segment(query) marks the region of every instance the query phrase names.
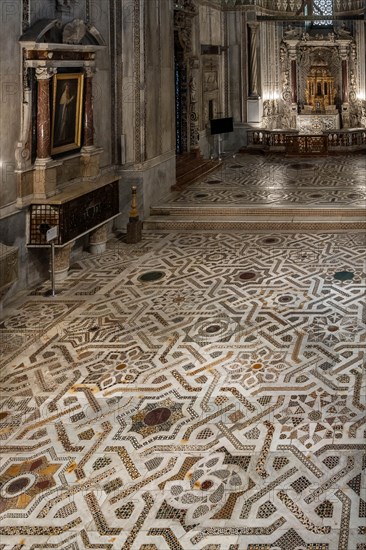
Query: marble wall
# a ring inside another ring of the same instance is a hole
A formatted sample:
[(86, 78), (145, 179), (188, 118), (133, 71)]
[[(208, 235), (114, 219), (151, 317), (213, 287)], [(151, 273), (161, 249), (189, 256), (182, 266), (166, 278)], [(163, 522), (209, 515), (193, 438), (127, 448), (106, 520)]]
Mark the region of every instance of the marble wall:
[(0, 49), (1, 53), (0, 74), (0, 125), (1, 129), (0, 138), (0, 174), (1, 178), (0, 193), (0, 200), (1, 210), (5, 213), (9, 211), (11, 206), (16, 200), (16, 182), (14, 173), (15, 165), (14, 153), (19, 136), (20, 129), (19, 120), (19, 112), (21, 107), (22, 93), (22, 84), (20, 66), (20, 51), (18, 40), (21, 30), (22, 0), (7, 1), (3, 0), (0, 5)]

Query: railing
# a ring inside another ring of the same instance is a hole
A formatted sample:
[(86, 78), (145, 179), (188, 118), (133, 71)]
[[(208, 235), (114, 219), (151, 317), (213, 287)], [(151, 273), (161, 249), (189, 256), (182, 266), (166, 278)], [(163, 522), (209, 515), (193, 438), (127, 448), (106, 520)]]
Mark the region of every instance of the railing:
[(303, 134), (299, 135), (298, 130), (273, 130), (259, 129), (247, 131), (247, 147), (256, 149), (274, 151), (285, 151), (289, 154), (324, 154), (337, 151), (366, 149), (366, 128), (343, 130), (328, 130), (319, 135)]
[(330, 130), (323, 133), (327, 136), (328, 144), (328, 150), (339, 150), (342, 148), (348, 148), (359, 149), (366, 148), (366, 128), (361, 129), (341, 130)]
[(323, 155), (327, 154), (328, 148), (328, 143), (327, 136), (323, 135), (310, 135), (286, 136), (286, 153), (290, 155)]
[[(303, 0), (222, 0), (222, 4), (227, 7), (240, 6), (255, 6), (269, 14), (272, 13), (277, 15), (281, 13), (288, 16), (293, 15), (301, 11), (303, 7)], [(365, 7), (364, 0), (333, 0), (333, 11), (334, 15), (348, 15), (364, 13)]]
[(257, 148), (276, 149), (281, 149), (285, 150), (286, 144), (286, 136), (299, 134), (297, 130), (249, 130), (247, 133), (248, 146), (256, 146)]

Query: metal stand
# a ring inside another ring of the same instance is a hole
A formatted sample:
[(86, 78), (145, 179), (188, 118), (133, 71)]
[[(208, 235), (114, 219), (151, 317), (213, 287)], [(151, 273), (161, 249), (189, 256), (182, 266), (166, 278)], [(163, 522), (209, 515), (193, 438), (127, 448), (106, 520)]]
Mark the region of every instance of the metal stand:
[(46, 296), (50, 296), (54, 297), (56, 295), (55, 282), (55, 244), (54, 240), (58, 237), (59, 231), (58, 226), (51, 227), (47, 224), (43, 224), (43, 227), (39, 229), (42, 233), (46, 235), (46, 242), (50, 243), (51, 249), (51, 283), (52, 287), (51, 290), (46, 292)]
[(224, 151), (221, 151), (221, 145), (223, 141), (222, 134), (218, 134), (218, 160), (222, 161), (222, 155)]
[(51, 241), (51, 282), (52, 284), (51, 295), (54, 297), (56, 293), (55, 284), (55, 246), (53, 241)]

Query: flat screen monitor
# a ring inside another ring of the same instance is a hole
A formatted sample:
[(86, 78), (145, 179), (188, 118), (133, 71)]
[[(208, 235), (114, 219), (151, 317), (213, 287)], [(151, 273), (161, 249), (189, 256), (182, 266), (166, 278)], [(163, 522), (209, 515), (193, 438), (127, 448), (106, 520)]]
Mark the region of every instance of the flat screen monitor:
[(233, 132), (233, 119), (234, 118), (230, 117), (229, 118), (225, 118), (213, 119), (210, 120), (211, 128), (211, 135), (225, 133)]

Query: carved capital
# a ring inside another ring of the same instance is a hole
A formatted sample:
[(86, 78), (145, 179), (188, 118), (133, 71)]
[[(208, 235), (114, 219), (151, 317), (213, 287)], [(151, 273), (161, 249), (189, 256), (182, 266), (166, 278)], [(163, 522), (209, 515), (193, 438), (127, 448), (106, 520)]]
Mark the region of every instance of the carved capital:
[(36, 70), (36, 76), (37, 80), (47, 80), (51, 78), (57, 71), (55, 68), (43, 67), (37, 67)]
[(93, 66), (89, 66), (89, 65), (84, 67), (84, 73), (86, 78), (93, 78), (96, 72), (96, 68)]

